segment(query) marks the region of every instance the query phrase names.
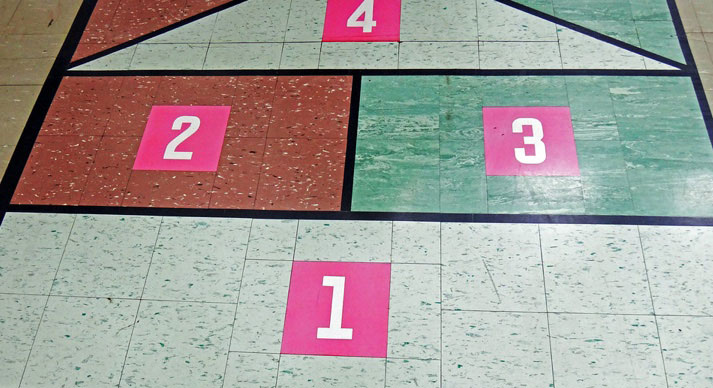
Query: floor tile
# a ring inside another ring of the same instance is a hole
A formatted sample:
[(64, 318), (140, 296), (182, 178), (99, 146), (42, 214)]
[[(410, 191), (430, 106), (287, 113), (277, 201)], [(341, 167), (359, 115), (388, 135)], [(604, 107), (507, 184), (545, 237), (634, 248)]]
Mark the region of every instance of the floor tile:
[(442, 140), (440, 142), (440, 159), (439, 163), (440, 185), (440, 211), (450, 213), (487, 213), (487, 194), (484, 150), (482, 140)]
[(279, 68), (282, 51), (282, 43), (212, 43), (208, 49), (202, 69), (207, 70), (234, 69), (275, 69)]
[[(610, 68), (625, 69), (645, 69), (643, 57), (610, 44), (590, 38), (584, 35), (570, 29), (562, 27), (558, 27), (558, 34), (563, 68), (570, 69), (606, 69)], [(595, 51), (598, 55), (590, 55)]]
[(289, 261), (293, 260), (298, 224), (298, 220), (283, 220), (253, 219), (246, 258), (256, 260), (285, 260)]
[(479, 63), (478, 44), (475, 42), (402, 42), (399, 46), (399, 69), (423, 69), (427, 68), (456, 69), (474, 69), (479, 68)]
[(441, 283), (439, 266), (435, 265), (400, 264), (391, 266), (391, 289), (389, 307), (389, 332), (388, 357), (392, 357), (412, 359), (440, 359), (440, 334), (441, 310), (440, 287)]
[(391, 262), (391, 248), (392, 226), (391, 222), (385, 221), (334, 221), (302, 220), (299, 225), (294, 260), (299, 261), (341, 261), (364, 262)]
[(713, 314), (713, 288), (707, 275), (712, 269), (712, 264), (709, 259), (712, 247), (713, 230), (709, 227), (687, 227), (641, 226), (640, 228), (642, 248), (643, 247), (656, 314), (707, 315)]
[(488, 212), (493, 213), (546, 213), (550, 214), (567, 213), (582, 214), (584, 210), (583, 196), (581, 179), (577, 177), (547, 177), (526, 176), (522, 177), (500, 176), (487, 176)]
[(76, 220), (52, 289), (52, 295), (79, 296), (96, 296), (118, 298), (137, 298), (141, 296), (161, 221), (161, 217), (99, 215), (79, 215)]
[[(279, 67), (281, 69), (313, 69), (318, 68), (321, 48), (321, 43), (317, 42), (303, 42), (299, 43), (286, 43), (283, 45)], [(324, 4), (322, 1), (320, 4)]]
[(222, 12), (218, 16), (211, 39), (211, 43), (240, 42), (282, 42), (285, 37), (291, 3), (278, 0), (269, 0), (262, 2), (246, 2)]
[(713, 380), (713, 357), (709, 351), (713, 338), (713, 318), (707, 317), (657, 317), (661, 337), (661, 341), (669, 386), (701, 387), (710, 385)]
[(480, 68), (485, 69), (520, 69), (524, 68), (533, 69), (562, 69), (562, 63), (557, 42), (480, 42)]
[(255, 202), (265, 146), (265, 140), (261, 138), (229, 138), (224, 140), (222, 152), (210, 197), (210, 208), (237, 208), (250, 209), (254, 207)]
[(441, 224), (434, 222), (404, 222), (393, 222), (392, 259), (393, 263), (409, 263), (432, 264), (440, 264), (441, 260)]
[(162, 221), (151, 263), (143, 297), (147, 299), (237, 303), (251, 222), (251, 219), (165, 217)]
[(168, 80), (167, 88), (173, 87), (173, 79), (169, 78), (155, 77), (123, 77), (118, 92), (111, 108), (109, 117), (104, 134), (104, 136), (133, 136), (138, 137), (142, 136), (152, 107), (156, 98), (160, 91), (160, 85), (162, 80)]
[(264, 388), (275, 388), (276, 382), (279, 359), (279, 355), (273, 354), (247, 353), (229, 352), (224, 388), (231, 388), (249, 387)]
[(94, 162), (88, 175), (87, 182), (80, 200), (80, 205), (111, 206), (121, 206), (131, 174), (134, 161), (140, 142), (140, 138), (134, 137), (107, 137), (101, 139)]
[(152, 171), (137, 171), (132, 172), (122, 206), (135, 207), (142, 207), (207, 208), (210, 203), (210, 197), (215, 177), (215, 173), (209, 172)]
[(478, 32), (476, 12), (477, 7), (476, 0), (470, 0), (454, 3), (443, 0), (432, 1), (416, 0), (401, 0), (401, 27), (400, 38), (402, 42), (417, 41), (458, 41), (465, 40), (476, 41)]
[(176, 43), (161, 43), (157, 44), (145, 43), (140, 43), (137, 47), (132, 59), (130, 66), (131, 70), (173, 69), (178, 70), (201, 70), (206, 59), (206, 54), (208, 50), (208, 45), (202, 44)]
[[(131, 46), (108, 55), (101, 57), (89, 62), (73, 68), (76, 70), (129, 70), (138, 45), (136, 46)], [(78, 47), (78, 52), (82, 47), (90, 46), (87, 47), (88, 51), (95, 52), (103, 51), (104, 47), (100, 48), (95, 48), (91, 46), (98, 46), (100, 45), (80, 44)]]
[(281, 348), (284, 319), (285, 315), (292, 263), (283, 261), (261, 261), (247, 260), (241, 284), (241, 291), (235, 321), (230, 351), (279, 353)]
[(47, 298), (43, 296), (9, 295), (0, 295), (0, 361), (3, 366), (3, 372), (0, 376), (0, 385), (8, 387), (18, 387), (31, 349)]
[(563, 386), (592, 387), (620, 387), (629, 386), (652, 387), (667, 387), (656, 323), (653, 317), (575, 314), (550, 314), (549, 319), (552, 338), (552, 346), (555, 380)]
[(545, 311), (545, 304), (538, 230), (537, 225), (517, 224), (474, 224), (442, 223), (442, 277), (443, 309), (514, 311)]
[(295, 388), (319, 386), (324, 387), (344, 387), (375, 388), (384, 386), (384, 376), (385, 360), (376, 358), (344, 357), (281, 355), (276, 387), (286, 387)]
[(524, 386), (547, 387), (553, 385), (552, 373), (549, 350), (547, 321), (544, 314), (524, 314), (481, 312), (447, 312), (443, 313), (443, 341), (442, 382), (443, 386)]
[(212, 14), (178, 28), (166, 32), (144, 41), (147, 43), (202, 43), (210, 41), (210, 39), (218, 14)]
[(107, 387), (118, 385), (126, 352), (131, 334), (131, 327), (134, 323), (139, 302), (134, 300), (113, 300), (107, 299), (50, 297), (23, 377), (22, 386), (32, 387), (53, 386), (83, 386)]
[(27, 120), (40, 90), (40, 86), (0, 86), (0, 143), (5, 144), (16, 144), (25, 126)]
[(234, 304), (222, 304), (142, 301), (122, 374), (121, 386), (187, 386), (220, 387), (223, 383), (234, 310)]
[(7, 26), (9, 32), (17, 34), (66, 34), (81, 4), (81, 1), (62, 1), (58, 0), (44, 1), (33, 0), (27, 1), (25, 0), (20, 2)]
[(62, 257), (75, 219), (75, 215), (63, 214), (6, 213), (0, 229), (0, 263), (1, 273), (0, 292), (36, 294), (48, 294)]
[(292, 0), (290, 4), (289, 16), (287, 26), (285, 37), (285, 42), (314, 42), (321, 41), (324, 25), (324, 16), (326, 12), (326, 2), (318, 0)]
[(441, 387), (440, 380), (440, 362), (437, 360), (417, 360), (395, 359), (387, 359), (386, 368), (386, 388), (405, 387)]
[(648, 314), (653, 313), (645, 266), (638, 234), (636, 227), (601, 225), (540, 225), (540, 229), (548, 305), (549, 311), (566, 312), (636, 314)]
[(319, 69), (344, 69), (353, 68), (376, 69), (396, 69), (398, 66), (398, 44), (393, 42), (324, 42), (322, 46), (319, 65)]
[[(527, 41), (537, 41), (542, 42), (546, 41), (555, 42), (558, 40), (557, 35), (557, 26), (553, 23), (521, 11), (507, 5), (488, 0), (478, 0), (477, 8), (478, 14), (478, 40), (483, 41), (516, 41), (520, 42)], [(543, 54), (548, 55), (549, 52)]]

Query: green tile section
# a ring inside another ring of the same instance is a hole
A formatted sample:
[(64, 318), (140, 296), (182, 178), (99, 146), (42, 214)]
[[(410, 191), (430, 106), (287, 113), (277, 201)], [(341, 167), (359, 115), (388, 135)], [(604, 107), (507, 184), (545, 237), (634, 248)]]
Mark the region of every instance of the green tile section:
[[(356, 211), (440, 212), (445, 213), (524, 213), (675, 216), (713, 216), (713, 151), (690, 79), (683, 77), (536, 77), (416, 76), (404, 77), (374, 76), (363, 78), (361, 98), (352, 209)], [(486, 177), (483, 144), (482, 106), (570, 106), (581, 173), (580, 177)]]
[(514, 0), (519, 3), (577, 24), (679, 62), (685, 62), (678, 40), (666, 0)]

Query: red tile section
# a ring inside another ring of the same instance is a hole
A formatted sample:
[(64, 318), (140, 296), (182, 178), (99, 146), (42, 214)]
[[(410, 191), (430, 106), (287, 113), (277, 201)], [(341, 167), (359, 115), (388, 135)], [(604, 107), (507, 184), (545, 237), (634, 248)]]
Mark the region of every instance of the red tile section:
[[(242, 77), (70, 77), (63, 80), (43, 126), (12, 201), (17, 204), (45, 204), (68, 205), (299, 210), (340, 210), (351, 88), (351, 77)], [(217, 172), (133, 171), (132, 167), (150, 110), (152, 105), (230, 105), (231, 114)]]
[(165, 27), (210, 9), (229, 2), (230, 0), (121, 0), (98, 0), (94, 10), (72, 60), (77, 60)]

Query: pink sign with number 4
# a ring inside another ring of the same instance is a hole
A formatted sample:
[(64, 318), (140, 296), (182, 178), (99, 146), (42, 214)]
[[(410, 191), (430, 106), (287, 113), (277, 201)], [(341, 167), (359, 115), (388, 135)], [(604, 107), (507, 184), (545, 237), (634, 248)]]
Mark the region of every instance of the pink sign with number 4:
[(322, 41), (327, 42), (359, 42), (380, 41), (395, 42), (399, 41), (400, 35), (401, 0), (327, 0), (327, 6)]
[(390, 289), (390, 263), (317, 262), (293, 262), (281, 350), (282, 354), (322, 355), (368, 357), (386, 357), (388, 330), (388, 312)]
[(148, 119), (133, 168), (135, 170), (207, 171), (216, 171), (218, 164), (229, 117), (230, 111), (230, 106), (153, 106)]

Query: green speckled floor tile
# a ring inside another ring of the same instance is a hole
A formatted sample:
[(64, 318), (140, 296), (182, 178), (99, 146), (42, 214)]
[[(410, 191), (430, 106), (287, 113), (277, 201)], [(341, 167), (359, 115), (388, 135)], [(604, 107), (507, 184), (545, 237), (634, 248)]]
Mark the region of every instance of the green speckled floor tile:
[(675, 28), (670, 21), (647, 20), (645, 21), (636, 21), (636, 28), (638, 32), (641, 46), (644, 49), (677, 61), (683, 63), (685, 62), (679, 43)]
[(635, 20), (671, 20), (671, 17), (667, 1), (665, 0), (629, 0), (632, 11), (632, 15)]
[(575, 213), (580, 214), (584, 213), (584, 207), (581, 177), (550, 177), (520, 176), (516, 177), (510, 176), (488, 176), (487, 180), (488, 208), (489, 213), (541, 213), (558, 214)]
[(610, 95), (607, 78), (603, 77), (567, 77), (566, 83), (570, 109), (572, 116), (574, 133), (576, 141), (585, 140), (615, 140), (619, 139), (613, 104)]
[(628, 177), (626, 172), (611, 172), (581, 177), (584, 203), (586, 214), (617, 215), (636, 215), (630, 191)]
[(487, 213), (487, 199), (485, 169), (484, 153), (482, 141), (472, 141), (463, 140), (459, 141), (441, 141), (440, 146), (440, 212), (455, 213)]
[(553, 0), (556, 16), (570, 21), (581, 20), (616, 20), (629, 21), (633, 20), (630, 4), (627, 0)]
[(583, 176), (599, 175), (608, 173), (625, 172), (626, 165), (622, 148), (621, 142), (615, 140), (599, 141), (577, 141), (577, 148), (580, 171)]
[(521, 77), (485, 77), (483, 83), (483, 106), (568, 106), (567, 92), (564, 77), (543, 77), (523, 76)]

